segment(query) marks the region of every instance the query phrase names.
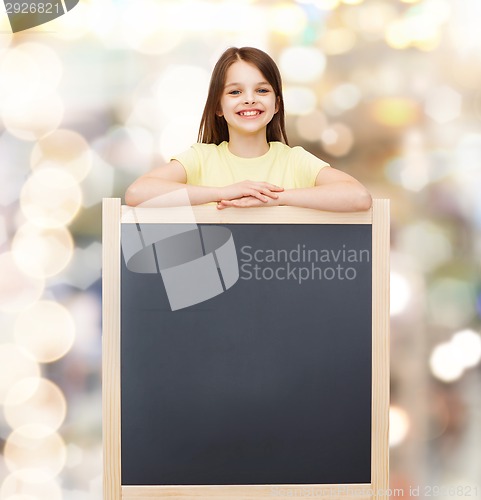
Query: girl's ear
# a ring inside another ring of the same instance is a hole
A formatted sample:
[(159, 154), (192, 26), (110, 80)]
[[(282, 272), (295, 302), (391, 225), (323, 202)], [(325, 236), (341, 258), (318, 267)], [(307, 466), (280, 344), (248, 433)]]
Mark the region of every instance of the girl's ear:
[(220, 99), (217, 104), (217, 107), (215, 113), (216, 116), (221, 117), (224, 115), (220, 101)]
[(275, 114), (279, 111), (280, 98), (278, 95), (276, 99)]

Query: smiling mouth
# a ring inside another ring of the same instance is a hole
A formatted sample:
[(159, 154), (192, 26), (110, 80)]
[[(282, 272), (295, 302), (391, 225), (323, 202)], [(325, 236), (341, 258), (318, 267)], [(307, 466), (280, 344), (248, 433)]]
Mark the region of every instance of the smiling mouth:
[(257, 110), (254, 110), (250, 111), (242, 111), (238, 113), (237, 114), (241, 116), (251, 117), (252, 116), (257, 116), (261, 114), (263, 112), (258, 110)]

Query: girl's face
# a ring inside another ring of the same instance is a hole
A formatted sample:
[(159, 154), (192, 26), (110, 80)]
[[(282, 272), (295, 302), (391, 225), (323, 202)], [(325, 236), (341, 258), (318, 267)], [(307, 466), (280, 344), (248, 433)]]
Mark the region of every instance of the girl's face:
[(266, 134), (266, 127), (278, 110), (278, 102), (272, 87), (257, 67), (241, 60), (232, 64), (227, 71), (226, 80), (220, 103), (220, 108), (217, 114), (224, 117), (228, 126), (230, 140), (237, 135), (251, 135)]

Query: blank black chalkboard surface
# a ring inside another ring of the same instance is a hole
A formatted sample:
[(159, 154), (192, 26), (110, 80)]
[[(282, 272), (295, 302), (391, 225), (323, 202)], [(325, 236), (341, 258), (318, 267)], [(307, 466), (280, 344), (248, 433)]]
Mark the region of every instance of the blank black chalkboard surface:
[(105, 199), (103, 209), (103, 392), (104, 500), (169, 498), (260, 499), (303, 496), (351, 499), (388, 498), (389, 318), (389, 201), (375, 199), (372, 210), (356, 213), (331, 213), (292, 207), (218, 210), (213, 206), (161, 208), (122, 208), (119, 199)]

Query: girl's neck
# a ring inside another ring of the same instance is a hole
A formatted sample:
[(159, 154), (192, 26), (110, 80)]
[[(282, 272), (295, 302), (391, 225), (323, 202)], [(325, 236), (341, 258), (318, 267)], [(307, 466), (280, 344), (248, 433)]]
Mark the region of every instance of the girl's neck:
[(262, 136), (258, 134), (256, 135), (248, 136), (232, 134), (229, 139), (228, 148), (230, 152), (236, 156), (246, 158), (254, 158), (262, 156), (269, 151), (270, 146), (266, 139), (265, 135)]

